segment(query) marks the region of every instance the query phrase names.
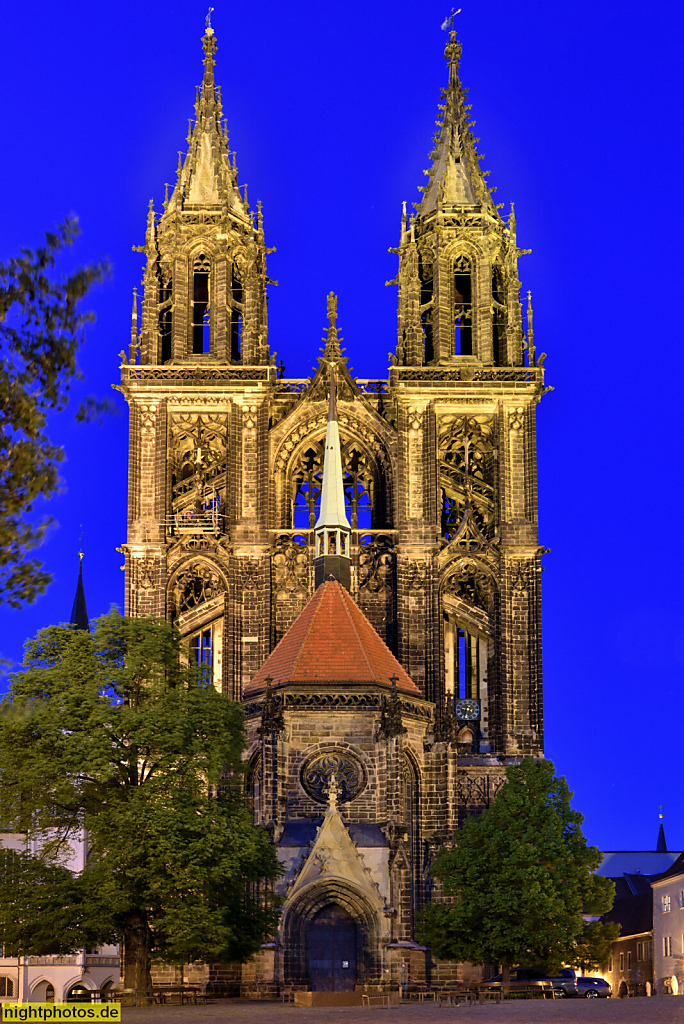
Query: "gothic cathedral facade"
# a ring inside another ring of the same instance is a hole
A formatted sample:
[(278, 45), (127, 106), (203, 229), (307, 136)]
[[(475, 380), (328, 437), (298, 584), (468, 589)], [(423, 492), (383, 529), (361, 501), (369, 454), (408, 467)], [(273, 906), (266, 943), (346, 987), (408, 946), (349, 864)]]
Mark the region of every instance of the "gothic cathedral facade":
[[(448, 68), (429, 175), (414, 215), (403, 214), (397, 256), (398, 334), (386, 380), (352, 377), (339, 344), (335, 295), (327, 296), (327, 343), (309, 379), (285, 379), (270, 355), (267, 322), (267, 246), (260, 209), (252, 210), (240, 186), (214, 75), (215, 35), (209, 26), (203, 39), (204, 69), (186, 154), (160, 216), (148, 209), (142, 308), (134, 307), (129, 357), (122, 367), (121, 389), (130, 406), (128, 538), (126, 545), (126, 614), (163, 616), (173, 620), (219, 690), (246, 707), (248, 783), (256, 818), (270, 830), (285, 867), (281, 932), (242, 973), (242, 984), (386, 988), (434, 973), (467, 970), (431, 962), (415, 939), (416, 913), (434, 893), (429, 864), (466, 815), (488, 805), (504, 780), (506, 766), (543, 752), (539, 545), (537, 531), (535, 410), (544, 389), (543, 357), (535, 355), (530, 307), (523, 322), (514, 213), (504, 222), (481, 169), (458, 71), (461, 47), (452, 31), (445, 50)], [(334, 559), (317, 572), (324, 471), (333, 465), (325, 442), (334, 420), (341, 471), (342, 517)], [(347, 975), (336, 976), (314, 958), (332, 927), (346, 942)], [(328, 656), (316, 658), (310, 646), (332, 629), (337, 639)]]

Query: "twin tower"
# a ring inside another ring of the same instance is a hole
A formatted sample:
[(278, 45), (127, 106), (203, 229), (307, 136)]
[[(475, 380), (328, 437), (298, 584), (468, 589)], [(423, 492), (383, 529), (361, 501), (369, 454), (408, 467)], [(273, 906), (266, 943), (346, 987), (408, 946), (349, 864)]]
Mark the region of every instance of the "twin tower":
[[(257, 819), (271, 829), (290, 871), (280, 948), (272, 966), (273, 982), (315, 986), (306, 938), (321, 914), (346, 914), (356, 931), (355, 983), (382, 985), (406, 966), (396, 943), (412, 944), (414, 914), (435, 889), (428, 872), (434, 853), (468, 812), (487, 805), (501, 784), (506, 765), (542, 752), (543, 740), (535, 408), (546, 388), (533, 340), (531, 308), (523, 319), (514, 213), (504, 222), (482, 172), (459, 74), (461, 46), (452, 31), (445, 52), (449, 72), (421, 201), (409, 218), (404, 207), (399, 235), (397, 339), (386, 380), (352, 377), (339, 344), (335, 295), (328, 296), (327, 342), (312, 378), (282, 379), (270, 355), (267, 319), (268, 253), (261, 210), (251, 208), (238, 178), (214, 73), (216, 38), (210, 26), (203, 37), (204, 71), (185, 154), (161, 213), (148, 209), (143, 300), (134, 308), (129, 357), (121, 368), (123, 392), (130, 406), (128, 537), (126, 547), (126, 614), (164, 616), (174, 621), (218, 689), (247, 708), (250, 789)], [(306, 875), (315, 826), (338, 815), (349, 835), (357, 828), (345, 864), (315, 877)], [(345, 779), (340, 797), (328, 804), (329, 776)], [(295, 907), (297, 891), (310, 901)]]

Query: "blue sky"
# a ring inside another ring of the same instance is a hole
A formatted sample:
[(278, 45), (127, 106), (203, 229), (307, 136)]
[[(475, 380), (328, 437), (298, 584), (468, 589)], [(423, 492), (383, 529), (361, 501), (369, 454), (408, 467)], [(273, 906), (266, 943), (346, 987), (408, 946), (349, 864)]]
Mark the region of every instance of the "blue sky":
[[(520, 246), (533, 251), (520, 262), (523, 288), (532, 288), (537, 348), (547, 352), (547, 382), (556, 388), (538, 407), (540, 540), (547, 548), (543, 604), (547, 753), (568, 778), (590, 840), (605, 848), (654, 848), (660, 803), (671, 848), (684, 849), (684, 808), (678, 769), (684, 647), (680, 361), (682, 342), (682, 252), (678, 219), (681, 184), (682, 7), (672, 2), (541, 3), (536, 0), (471, 2), (455, 20), (463, 46), (462, 72), (498, 202), (515, 202)], [(339, 323), (352, 365), (360, 376), (383, 376), (395, 341), (396, 291), (383, 283), (394, 276), (401, 200), (418, 200), (446, 70), (440, 25), (449, 9), (442, 1), (228, 5), (214, 0), (218, 78), (241, 180), (263, 202), (267, 243), (279, 251), (270, 257), (270, 341), (292, 376), (307, 375), (319, 350), (328, 290), (339, 294)], [(161, 206), (166, 181), (172, 182), (201, 74), (204, 4), (146, 1), (98, 5), (38, 0), (28, 8), (5, 8), (0, 49), (4, 152), (0, 168), (3, 208), (0, 257), (40, 243), (43, 233), (68, 212), (78, 213), (84, 234), (63, 268), (103, 255), (112, 259), (113, 275), (88, 301), (98, 320), (89, 328), (80, 361), (86, 380), (76, 392), (106, 394), (118, 377), (118, 352), (128, 344), (132, 287), (140, 282), (142, 262), (130, 248), (143, 241), (148, 199)], [(53, 420), (51, 434), (66, 450), (63, 493), (48, 505), (58, 524), (40, 553), (56, 580), (36, 605), (16, 612), (0, 607), (0, 654), (19, 659), (23, 640), (44, 625), (69, 618), (82, 532), (87, 603), (92, 617), (123, 601), (120, 545), (125, 539), (127, 426), (124, 408), (103, 427), (76, 425), (67, 413)]]

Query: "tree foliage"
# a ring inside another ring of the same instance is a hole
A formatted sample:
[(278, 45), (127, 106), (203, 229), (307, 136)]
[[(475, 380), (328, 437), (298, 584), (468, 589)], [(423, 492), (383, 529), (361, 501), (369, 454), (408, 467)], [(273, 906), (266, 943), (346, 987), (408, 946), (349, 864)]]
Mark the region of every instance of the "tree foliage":
[[(55, 233), (46, 233), (46, 245), (34, 251), (23, 248), (19, 256), (0, 264), (0, 600), (16, 607), (42, 593), (50, 579), (38, 561), (27, 554), (43, 541), (50, 520), (28, 520), (38, 496), (49, 498), (58, 488), (58, 464), (63, 458), (62, 450), (50, 442), (45, 430), (47, 413), (64, 409), (73, 381), (77, 378), (76, 357), (88, 316), (79, 311), (78, 305), (91, 286), (107, 273), (107, 263), (100, 262), (85, 266), (61, 280), (54, 280), (51, 273), (59, 251), (73, 243), (79, 231), (76, 219), (66, 219)], [(78, 415), (83, 419), (94, 412), (92, 399), (87, 401)]]
[(419, 933), (438, 958), (502, 964), (506, 972), (512, 965), (539, 966), (554, 972), (565, 963), (587, 966), (601, 962), (608, 934), (605, 925), (587, 923), (582, 915), (598, 915), (609, 911), (614, 897), (613, 882), (593, 873), (602, 861), (599, 849), (588, 846), (581, 830), (582, 815), (570, 807), (571, 794), (563, 776), (557, 779), (550, 761), (526, 759), (519, 766), (508, 768), (506, 782), (494, 803), (478, 817), (468, 818), (456, 836), (456, 847), (440, 851), (432, 872), (441, 883), (444, 899), (427, 905)]
[[(45, 629), (27, 644), (23, 669), (12, 676), (10, 693), (0, 706), (0, 813), (6, 829), (26, 833), (41, 857), (18, 857), (0, 879), (0, 921), (6, 945), (14, 954), (55, 951), (123, 939), (126, 988), (148, 989), (150, 956), (170, 962), (242, 960), (253, 954), (277, 923), (274, 897), (265, 881), (278, 876), (277, 860), (266, 831), (253, 825), (242, 782), (243, 714), (241, 707), (219, 694), (194, 665), (186, 665), (181, 637), (167, 622), (154, 618), (126, 619), (114, 611), (97, 621), (94, 634), (61, 626)], [(85, 828), (89, 853), (85, 868), (75, 880), (58, 872)], [(73, 907), (79, 927), (56, 930), (50, 946), (49, 917), (61, 900)], [(31, 875), (42, 872), (55, 889), (50, 898), (44, 885), (31, 885)]]

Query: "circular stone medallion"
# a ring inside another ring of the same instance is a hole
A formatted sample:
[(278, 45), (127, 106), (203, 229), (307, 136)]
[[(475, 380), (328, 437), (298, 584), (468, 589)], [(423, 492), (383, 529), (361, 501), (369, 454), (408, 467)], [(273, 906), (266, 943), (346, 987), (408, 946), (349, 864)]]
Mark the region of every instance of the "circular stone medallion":
[(316, 754), (307, 759), (301, 769), (301, 782), (308, 795), (318, 802), (327, 803), (330, 776), (334, 773), (341, 791), (338, 800), (342, 802), (347, 802), (355, 798), (365, 787), (366, 780), (362, 765), (352, 756), (347, 753), (328, 752)]

